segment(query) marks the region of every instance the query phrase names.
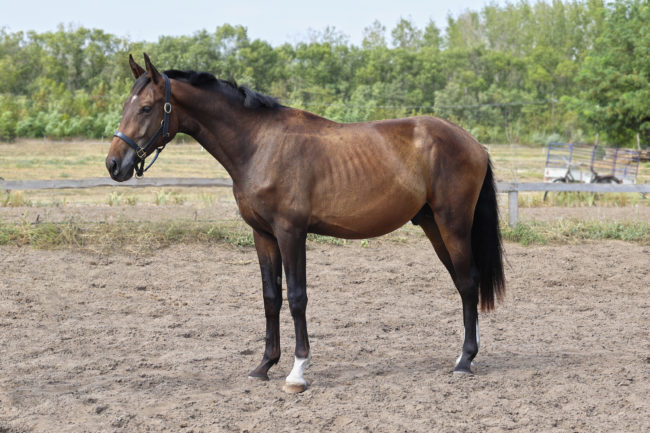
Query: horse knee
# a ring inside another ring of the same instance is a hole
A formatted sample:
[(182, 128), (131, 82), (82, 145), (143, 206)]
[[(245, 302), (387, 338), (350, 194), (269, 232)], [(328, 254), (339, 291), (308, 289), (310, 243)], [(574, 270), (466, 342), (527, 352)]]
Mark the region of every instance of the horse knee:
[(271, 294), (264, 294), (263, 298), (264, 300), (265, 312), (267, 316), (277, 316), (280, 312), (282, 304), (282, 297), (281, 293), (276, 294), (275, 293)]
[(289, 303), (290, 311), (293, 316), (299, 316), (305, 314), (308, 300), (307, 294), (303, 291), (289, 291), (287, 297)]

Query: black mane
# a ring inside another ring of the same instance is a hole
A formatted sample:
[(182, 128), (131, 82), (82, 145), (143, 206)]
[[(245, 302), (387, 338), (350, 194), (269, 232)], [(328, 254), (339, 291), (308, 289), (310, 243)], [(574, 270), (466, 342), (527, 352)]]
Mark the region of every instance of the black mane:
[(273, 109), (283, 107), (275, 98), (255, 92), (244, 86), (238, 86), (236, 82), (222, 80), (207, 72), (198, 72), (191, 70), (183, 71), (171, 69), (164, 72), (170, 79), (174, 79), (186, 82), (197, 88), (216, 90), (226, 94), (242, 103), (245, 108), (266, 108)]

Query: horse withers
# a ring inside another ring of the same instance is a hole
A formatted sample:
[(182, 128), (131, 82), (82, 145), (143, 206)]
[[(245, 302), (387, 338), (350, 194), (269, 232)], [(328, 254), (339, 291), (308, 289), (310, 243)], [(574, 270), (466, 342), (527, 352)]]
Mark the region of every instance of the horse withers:
[(145, 68), (140, 67), (130, 56), (129, 61), (135, 82), (124, 104), (122, 118), (106, 159), (106, 166), (113, 180), (122, 181), (145, 172), (144, 159), (156, 150), (156, 156), (179, 131), (192, 136), (227, 170), (233, 181), (233, 192), (242, 217), (252, 229), (261, 272), (266, 324), (266, 346), (261, 362), (248, 376), (268, 380), (268, 371), (280, 358), (279, 315), (282, 304), (282, 269), (286, 277), (287, 297), (295, 328), (295, 363), (284, 388), (288, 392), (301, 392), (307, 387), (304, 375), (311, 356), (305, 313), (307, 305), (305, 244), (308, 232), (356, 240), (387, 234), (410, 221), (422, 228), (440, 259), (450, 274), (462, 300), (465, 335), (461, 353), (453, 373), (471, 373), (472, 362), (479, 349), (478, 306), (489, 311), (505, 291), (495, 186), (488, 152), (469, 133), (453, 123), (434, 117), (420, 117), (348, 124), (334, 122), (308, 112), (281, 105), (274, 99), (205, 73), (171, 70), (160, 73), (145, 54)]

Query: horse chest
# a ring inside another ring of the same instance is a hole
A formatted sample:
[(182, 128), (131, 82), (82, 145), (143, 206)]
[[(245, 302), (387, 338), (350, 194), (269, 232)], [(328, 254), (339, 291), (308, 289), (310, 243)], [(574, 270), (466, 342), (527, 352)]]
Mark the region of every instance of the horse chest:
[(261, 200), (253, 198), (249, 195), (235, 189), (234, 192), (235, 199), (241, 216), (244, 221), (255, 230), (267, 232), (272, 232), (271, 224), (272, 222), (271, 213), (268, 204)]

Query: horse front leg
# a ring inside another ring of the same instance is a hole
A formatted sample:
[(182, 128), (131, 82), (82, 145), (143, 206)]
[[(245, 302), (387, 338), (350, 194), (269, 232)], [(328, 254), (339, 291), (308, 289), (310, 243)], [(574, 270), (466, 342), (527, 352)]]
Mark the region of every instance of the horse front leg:
[(272, 236), (254, 231), (254, 239), (261, 271), (266, 324), (265, 351), (261, 363), (249, 374), (250, 378), (268, 380), (268, 370), (279, 361), (281, 353), (280, 344), (279, 317), (282, 304), (282, 260), (277, 240)]
[(287, 282), (287, 298), (289, 302), (290, 311), (294, 322), (296, 340), (294, 365), (291, 373), (287, 376), (285, 385), (283, 389), (288, 393), (296, 393), (303, 392), (308, 385), (304, 377), (304, 372), (308, 368), (311, 355), (305, 314), (308, 300), (306, 290), (306, 233), (286, 230), (278, 234), (278, 239)]

